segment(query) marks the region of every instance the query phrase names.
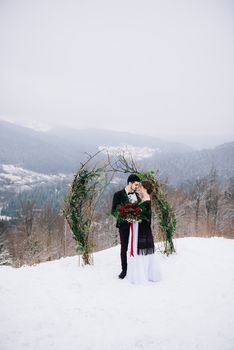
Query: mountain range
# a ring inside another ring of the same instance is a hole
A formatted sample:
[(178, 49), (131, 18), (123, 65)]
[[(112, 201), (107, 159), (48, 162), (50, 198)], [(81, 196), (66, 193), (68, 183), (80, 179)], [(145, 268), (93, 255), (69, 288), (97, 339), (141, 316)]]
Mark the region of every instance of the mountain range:
[(127, 146), (145, 167), (153, 170), (157, 170), (162, 178), (167, 178), (172, 185), (177, 185), (182, 182), (200, 176), (206, 175), (211, 169), (215, 167), (221, 179), (225, 181), (234, 176), (234, 142), (226, 143), (211, 149), (196, 150), (185, 144), (166, 141), (161, 139), (143, 135), (137, 135), (129, 133), (99, 129), (55, 129), (45, 132), (36, 131), (30, 128), (14, 124), (4, 121), (0, 121), (0, 164), (8, 164), (35, 172), (52, 175), (61, 173), (70, 174), (80, 167), (80, 162), (86, 158), (86, 152), (93, 154), (99, 149), (103, 147), (114, 149)]

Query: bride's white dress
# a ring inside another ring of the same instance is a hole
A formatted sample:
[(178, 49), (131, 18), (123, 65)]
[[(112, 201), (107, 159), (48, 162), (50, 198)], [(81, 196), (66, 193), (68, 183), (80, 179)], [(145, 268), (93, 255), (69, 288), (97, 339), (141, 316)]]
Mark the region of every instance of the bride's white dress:
[(137, 254), (138, 230), (138, 223), (133, 223), (134, 237), (133, 244), (134, 256), (130, 256), (131, 236), (131, 230), (130, 233), (127, 256), (127, 261), (128, 265), (127, 270), (127, 278), (131, 283), (138, 284), (146, 284), (150, 281), (155, 282), (161, 281), (162, 277), (159, 259), (156, 251), (154, 254), (142, 255)]

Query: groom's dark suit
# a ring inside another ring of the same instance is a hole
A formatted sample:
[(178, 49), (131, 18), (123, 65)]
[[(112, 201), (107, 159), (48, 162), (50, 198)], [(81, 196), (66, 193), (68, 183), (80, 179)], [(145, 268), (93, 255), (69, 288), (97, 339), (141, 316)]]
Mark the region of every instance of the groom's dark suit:
[[(129, 239), (130, 225), (127, 221), (119, 223), (119, 222), (116, 223), (116, 227), (119, 228), (120, 239), (121, 249), (121, 259), (122, 269), (125, 273), (127, 270), (127, 255), (128, 245)], [(115, 212), (117, 206), (121, 204), (125, 204), (125, 203), (129, 202), (129, 198), (124, 188), (114, 194), (113, 200), (111, 213), (114, 214), (114, 210)]]

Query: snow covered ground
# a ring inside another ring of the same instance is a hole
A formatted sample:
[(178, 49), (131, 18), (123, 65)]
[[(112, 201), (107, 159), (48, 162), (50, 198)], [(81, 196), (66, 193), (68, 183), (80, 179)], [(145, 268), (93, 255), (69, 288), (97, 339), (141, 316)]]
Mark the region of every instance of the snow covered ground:
[(176, 240), (177, 254), (167, 257), (158, 253), (163, 278), (160, 282), (143, 285), (132, 285), (125, 279), (120, 281), (117, 277), (119, 270), (119, 246), (94, 254), (94, 266), (78, 267), (78, 258), (74, 256), (33, 266), (16, 269), (5, 267), (0, 268), (0, 350), (19, 350), (23, 349), (36, 350), (100, 350), (133, 350), (137, 349), (158, 350), (234, 350), (234, 241), (222, 238), (181, 238)]

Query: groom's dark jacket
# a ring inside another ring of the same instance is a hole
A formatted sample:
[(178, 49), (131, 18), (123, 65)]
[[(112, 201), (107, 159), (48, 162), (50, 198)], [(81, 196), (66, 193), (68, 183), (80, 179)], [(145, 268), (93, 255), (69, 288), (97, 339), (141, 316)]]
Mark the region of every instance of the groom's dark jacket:
[[(122, 205), (130, 201), (127, 194), (124, 187), (124, 189), (121, 190), (115, 193), (114, 194), (113, 198), (111, 214), (114, 215), (114, 213), (118, 205)], [(126, 222), (121, 222), (121, 223), (117, 221), (116, 226), (117, 227), (123, 229), (129, 229), (129, 222), (125, 221)], [(138, 196), (137, 194), (137, 198), (139, 198)]]

